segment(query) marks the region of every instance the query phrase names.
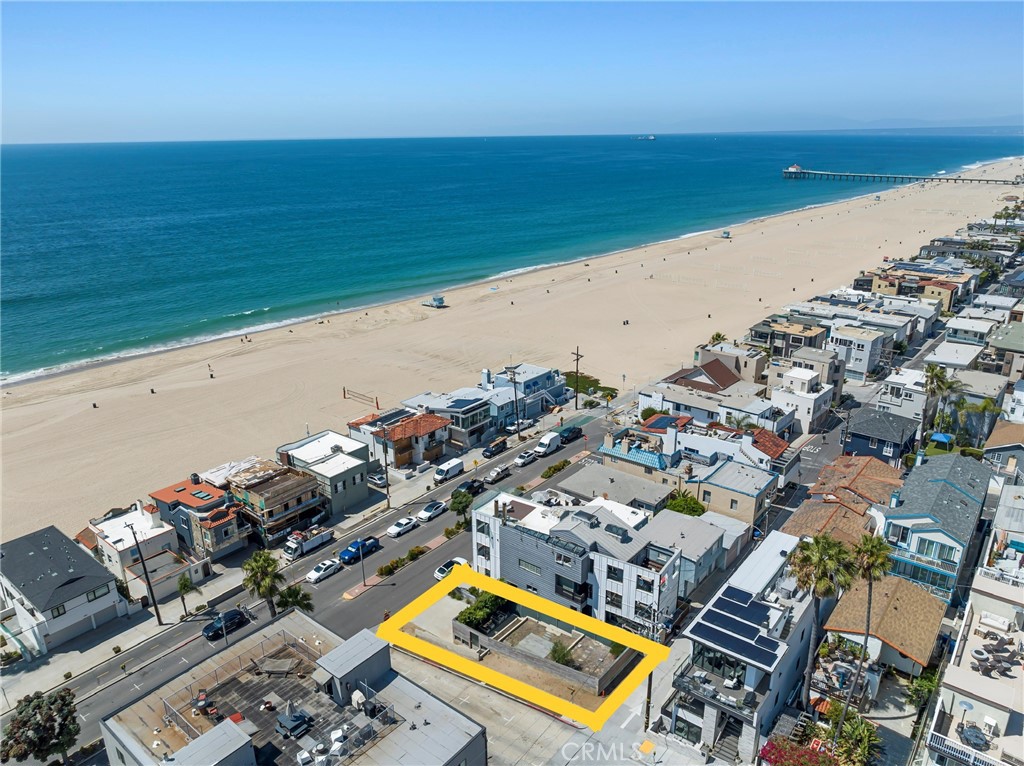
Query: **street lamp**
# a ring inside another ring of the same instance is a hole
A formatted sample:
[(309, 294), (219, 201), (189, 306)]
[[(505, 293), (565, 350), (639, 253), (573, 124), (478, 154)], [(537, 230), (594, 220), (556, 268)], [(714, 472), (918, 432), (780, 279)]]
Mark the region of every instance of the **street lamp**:
[(515, 366), (507, 366), (504, 368), (507, 376), (512, 384), (514, 396), (514, 410), (516, 425), (516, 433), (519, 440), (522, 440), (521, 434), (520, 421), (518, 406), (518, 392), (516, 384), (516, 375)]

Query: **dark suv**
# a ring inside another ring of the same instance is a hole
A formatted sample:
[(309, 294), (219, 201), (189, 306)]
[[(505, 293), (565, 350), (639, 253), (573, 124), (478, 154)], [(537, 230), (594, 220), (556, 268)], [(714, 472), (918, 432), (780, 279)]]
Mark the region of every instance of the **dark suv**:
[(583, 434), (582, 428), (578, 426), (565, 427), (561, 432), (561, 441), (563, 444), (572, 442), (581, 437)]
[(482, 453), (484, 458), (491, 458), (503, 452), (508, 448), (508, 444), (507, 440), (503, 438), (495, 441), (484, 449)]
[(455, 491), (459, 491), (466, 492), (472, 496), (476, 496), (487, 490), (486, 486), (482, 481), (475, 479), (472, 480), (464, 481), (457, 487)]
[(244, 626), (248, 621), (244, 614), (240, 610), (232, 609), (219, 616), (203, 628), (202, 633), (204, 637), (211, 641), (223, 637), (226, 633), (230, 633)]

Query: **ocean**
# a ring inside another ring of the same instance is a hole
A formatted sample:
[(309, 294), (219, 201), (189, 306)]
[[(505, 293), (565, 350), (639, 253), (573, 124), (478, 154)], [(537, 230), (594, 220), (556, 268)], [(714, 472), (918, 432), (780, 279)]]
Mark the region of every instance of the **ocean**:
[(656, 141), (638, 141), (629, 136), (354, 140), (4, 146), (0, 150), (0, 235), (2, 239), (2, 285), (0, 295), (0, 377), (9, 382), (46, 372), (257, 330), (329, 312), (431, 293), (488, 277), (591, 256), (885, 189), (886, 185), (784, 180), (780, 171), (794, 162), (809, 169), (930, 174), (1024, 153), (1021, 135), (891, 132), (780, 134), (659, 135)]

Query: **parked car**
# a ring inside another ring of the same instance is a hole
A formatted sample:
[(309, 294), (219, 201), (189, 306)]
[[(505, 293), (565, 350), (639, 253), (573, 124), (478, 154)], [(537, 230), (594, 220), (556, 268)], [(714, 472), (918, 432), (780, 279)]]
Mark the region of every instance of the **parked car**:
[(306, 576), (306, 581), (312, 583), (317, 583), (335, 573), (341, 568), (341, 562), (336, 559), (327, 559), (316, 565)]
[(436, 569), (434, 575), (435, 579), (442, 580), (459, 564), (469, 564), (463, 557), (455, 557), (447, 561)]
[(561, 432), (561, 440), (563, 444), (569, 443), (583, 436), (583, 431), (581, 427), (576, 426), (565, 427)]
[(388, 485), (388, 477), (384, 471), (373, 473), (368, 475), (367, 480), (372, 486), (379, 488), (386, 488)]
[(217, 617), (203, 628), (202, 633), (205, 638), (212, 641), (223, 637), (226, 633), (230, 633), (244, 626), (248, 621), (244, 614), (238, 609), (231, 609)]
[(490, 470), (485, 480), (488, 483), (494, 484), (511, 475), (511, 468), (506, 464), (501, 464)]
[(485, 458), (492, 458), (508, 449), (508, 443), (506, 438), (500, 438), (489, 445), (483, 450), (482, 455)]
[(515, 424), (510, 425), (505, 428), (505, 431), (510, 434), (514, 434), (532, 427), (535, 423), (535, 421), (531, 419), (520, 419), (518, 426)]
[(514, 461), (514, 465), (518, 467), (523, 467), (535, 461), (537, 456), (533, 451), (526, 451), (517, 456)]
[(348, 547), (339, 554), (340, 561), (344, 564), (353, 564), (358, 562), (363, 558), (376, 551), (382, 548), (378, 538), (369, 535), (369, 537), (353, 540)]
[(387, 529), (387, 535), (393, 538), (399, 537), (415, 528), (419, 525), (417, 520), (411, 517), (403, 517), (395, 522), (392, 526)]
[(430, 521), (443, 513), (448, 509), (446, 503), (442, 501), (432, 501), (425, 506), (417, 515), (417, 520), (423, 522)]
[(474, 497), (486, 491), (486, 487), (484, 483), (477, 479), (473, 479), (462, 482), (454, 491), (461, 491), (469, 494)]

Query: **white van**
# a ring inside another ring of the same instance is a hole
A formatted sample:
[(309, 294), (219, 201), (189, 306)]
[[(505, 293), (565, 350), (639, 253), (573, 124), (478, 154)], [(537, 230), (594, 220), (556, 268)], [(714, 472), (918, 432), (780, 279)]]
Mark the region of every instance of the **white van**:
[(465, 471), (463, 460), (455, 458), (448, 461), (436, 468), (433, 477), (434, 482), (437, 484), (447, 481), (463, 473)]
[(539, 457), (551, 454), (557, 450), (561, 445), (561, 437), (559, 433), (552, 431), (544, 435), (540, 440), (538, 444), (534, 449), (534, 453)]

